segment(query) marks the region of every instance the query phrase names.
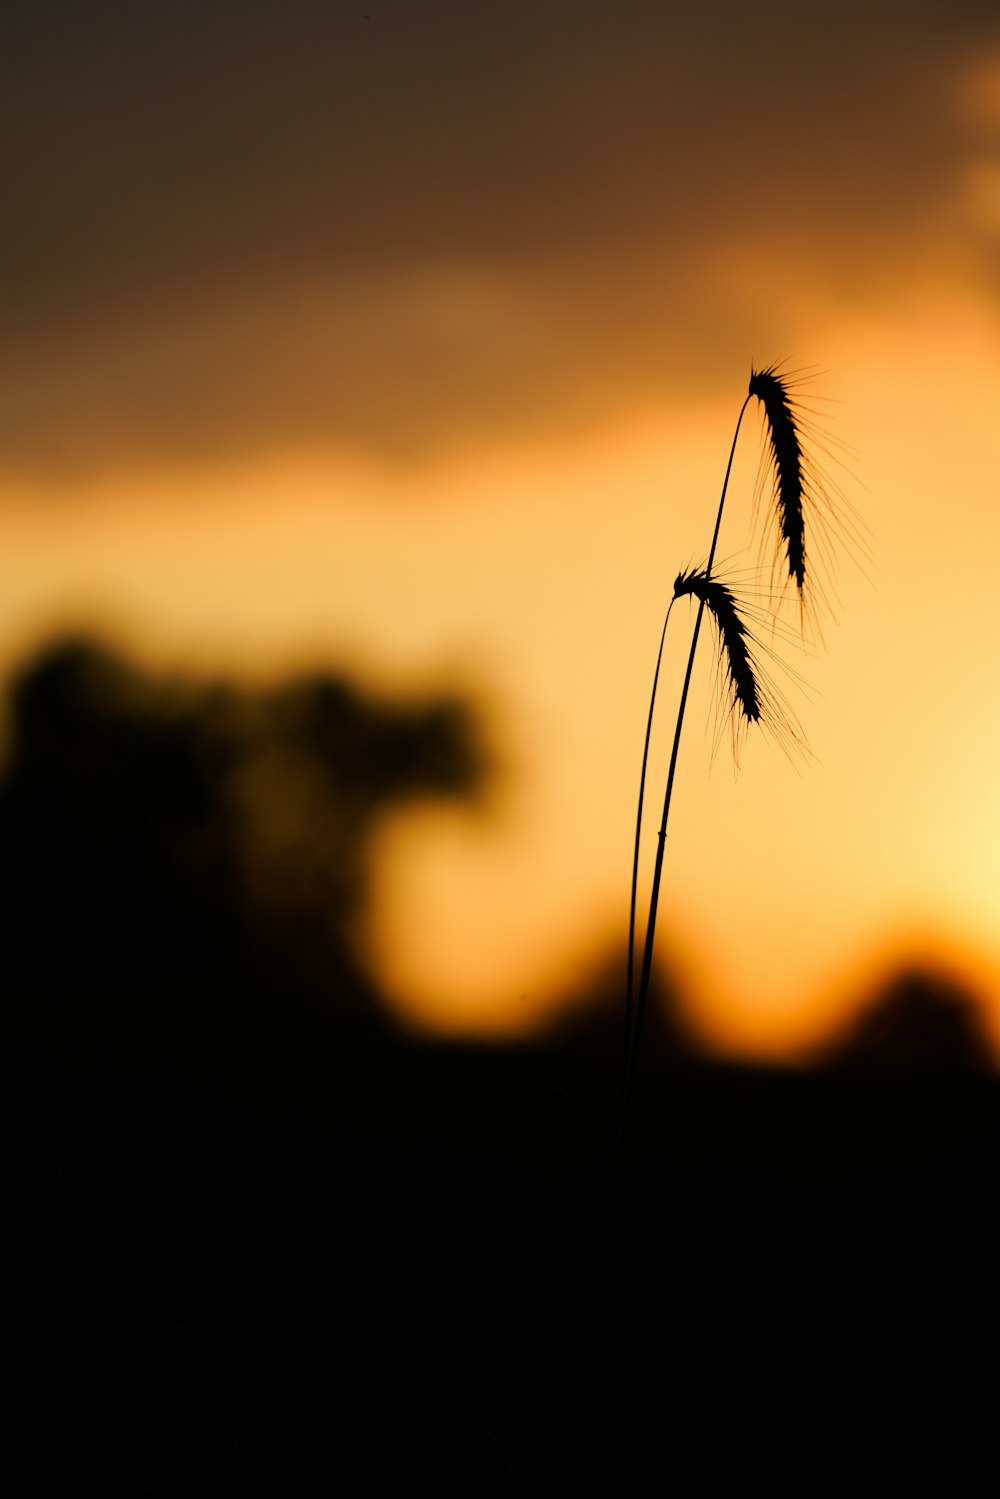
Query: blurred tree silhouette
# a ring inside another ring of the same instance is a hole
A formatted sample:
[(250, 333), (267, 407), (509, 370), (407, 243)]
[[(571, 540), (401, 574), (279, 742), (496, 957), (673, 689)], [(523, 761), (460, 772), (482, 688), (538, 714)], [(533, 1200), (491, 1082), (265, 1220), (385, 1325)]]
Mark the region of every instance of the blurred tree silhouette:
[(856, 1018), (834, 1042), (821, 1059), (824, 1065), (852, 1071), (914, 1073), (947, 1073), (990, 1070), (993, 1060), (980, 1006), (974, 995), (952, 977), (915, 964), (900, 971), (867, 1003)]
[(58, 643), (28, 667), (12, 687), (10, 753), (0, 791), (0, 889), (5, 921), (3, 968), (7, 1032), (43, 1044), (104, 1042), (119, 1017), (142, 1046), (191, 1035), (277, 1036), (335, 1020), (340, 1031), (381, 1025), (376, 984), (357, 959), (353, 937), (369, 896), (369, 843), (378, 818), (403, 801), (424, 797), (470, 797), (483, 786), (488, 766), (470, 706), (447, 696), (411, 707), (375, 701), (338, 676), (302, 677), (268, 692), (154, 680), (89, 640)]

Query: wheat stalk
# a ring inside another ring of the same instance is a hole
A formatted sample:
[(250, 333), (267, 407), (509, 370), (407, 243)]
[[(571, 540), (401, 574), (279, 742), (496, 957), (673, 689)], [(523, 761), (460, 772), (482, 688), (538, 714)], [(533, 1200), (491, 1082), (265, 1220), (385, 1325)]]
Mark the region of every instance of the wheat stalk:
[[(706, 565), (678, 573), (665, 619), (656, 662), (642, 759), (631, 886), (625, 1017), (624, 1063), (613, 1186), (601, 1270), (601, 1299), (606, 1337), (616, 1269), (621, 1216), (624, 1154), (642, 1025), (648, 994), (667, 827), (683, 723), (703, 616), (707, 608), (716, 629), (721, 686), (718, 726), (730, 723), (736, 763), (743, 734), (753, 725), (771, 736), (790, 756), (807, 748), (799, 722), (764, 667), (763, 657), (779, 660), (750, 625), (765, 622), (772, 639), (780, 631), (776, 610), (789, 583), (799, 598), (803, 637), (815, 611), (815, 598), (827, 601), (806, 543), (814, 540), (831, 576), (836, 558), (829, 534), (835, 531), (852, 555), (867, 551), (864, 528), (840, 492), (825, 477), (811, 450), (823, 447), (793, 391), (794, 383), (775, 366), (753, 371), (734, 431)], [(765, 482), (770, 479), (771, 504), (765, 526), (765, 540), (773, 529), (778, 537), (771, 568), (771, 588), (762, 609), (714, 573), (716, 551), (737, 442), (747, 405), (756, 397), (763, 409), (766, 437), (755, 497), (755, 514), (759, 513)], [(667, 630), (674, 603), (685, 596), (696, 599), (698, 605), (677, 714), (656, 851), (638, 991), (633, 1005), (637, 882), (646, 774), (656, 694)], [(603, 1480), (604, 1451), (602, 1446), (598, 1484)]]
[[(636, 898), (641, 825), (651, 726), (663, 647), (661, 639), (644, 746), (633, 867), (627, 976), (622, 1104), (619, 1118), (618, 1153), (620, 1163), (629, 1117), (637, 1053), (648, 992), (666, 834), (681, 734), (703, 614), (707, 606), (716, 626), (724, 691), (720, 717), (732, 725), (734, 753), (738, 753), (741, 736), (751, 724), (759, 725), (789, 752), (806, 748), (800, 725), (782, 696), (762, 671), (759, 653), (765, 649), (746, 623), (746, 609), (729, 586), (713, 576), (714, 562), (737, 441), (747, 405), (756, 397), (763, 409), (767, 439), (761, 472), (770, 474), (774, 524), (780, 537), (771, 575), (783, 570), (798, 594), (804, 618), (813, 605), (808, 590), (814, 578), (807, 551), (807, 522), (816, 522), (821, 511), (845, 537), (861, 540), (861, 526), (838, 494), (827, 485), (803, 441), (806, 425), (790, 379), (773, 366), (753, 371), (736, 424), (706, 565), (678, 575), (672, 600), (689, 594), (698, 604), (669, 763), (637, 997), (633, 1006)], [(772, 630), (776, 629), (773, 598), (766, 613)], [(825, 543), (822, 521), (815, 529)]]

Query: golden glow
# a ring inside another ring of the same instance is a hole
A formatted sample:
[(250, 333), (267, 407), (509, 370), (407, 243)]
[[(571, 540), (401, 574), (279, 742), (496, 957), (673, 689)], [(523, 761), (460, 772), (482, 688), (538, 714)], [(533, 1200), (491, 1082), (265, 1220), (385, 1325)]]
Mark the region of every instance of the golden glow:
[[(372, 685), (401, 690), (454, 681), (486, 701), (505, 769), (494, 802), (481, 813), (415, 811), (382, 828), (369, 955), (407, 1019), (441, 1030), (500, 1034), (537, 1026), (567, 971), (624, 931), (638, 765), (655, 647), (675, 571), (705, 554), (726, 453), (748, 371), (738, 369), (724, 397), (636, 405), (630, 416), (576, 435), (487, 444), (415, 465), (381, 466), (313, 449), (260, 460), (123, 468), (113, 477), (7, 478), (3, 516), (7, 580), (0, 602), (4, 664), (56, 625), (97, 624), (156, 664), (268, 674), (302, 661), (342, 663)], [(822, 421), (858, 451), (851, 464), (865, 484), (839, 477), (873, 531), (873, 581), (845, 563), (827, 651), (811, 661), (788, 656), (816, 693), (796, 702), (817, 758), (797, 772), (771, 746), (749, 742), (735, 783), (724, 748), (710, 765), (710, 664), (703, 660), (683, 747), (661, 906), (662, 951), (692, 978), (692, 1021), (721, 1048), (746, 1054), (798, 1056), (819, 1042), (857, 997), (856, 975), (916, 928), (931, 949), (979, 955), (955, 960), (990, 978), (1000, 967), (1000, 725), (993, 694), (998, 635), (994, 580), (1000, 492), (1000, 345), (986, 303), (931, 282), (887, 312), (817, 320), (809, 339), (831, 372), (815, 388), (839, 399)], [(737, 558), (748, 541), (757, 448), (752, 426), (741, 443), (721, 552)], [(649, 806), (656, 809), (686, 627), (678, 621), (663, 687)], [(454, 316), (468, 317), (468, 286)]]

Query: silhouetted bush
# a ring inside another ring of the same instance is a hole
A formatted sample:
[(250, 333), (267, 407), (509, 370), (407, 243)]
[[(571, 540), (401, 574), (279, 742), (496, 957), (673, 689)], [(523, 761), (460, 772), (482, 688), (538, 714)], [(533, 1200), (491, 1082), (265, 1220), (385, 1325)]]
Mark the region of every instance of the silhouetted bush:
[(850, 1027), (834, 1042), (822, 1059), (827, 1066), (850, 1070), (914, 1073), (986, 1071), (993, 1065), (990, 1045), (977, 999), (952, 978), (922, 967), (906, 968), (866, 1005)]
[(103, 1044), (120, 1024), (141, 1047), (194, 1035), (277, 1036), (335, 1022), (340, 1031), (383, 1025), (376, 984), (358, 955), (357, 930), (370, 894), (370, 844), (380, 816), (415, 797), (470, 797), (484, 782), (487, 760), (470, 706), (454, 697), (403, 705), (371, 699), (338, 675), (303, 676), (269, 691), (153, 679), (89, 640), (74, 640), (53, 646), (21, 674), (12, 691), (10, 752), (0, 790), (0, 896), (4, 909), (6, 1030), (43, 1045)]

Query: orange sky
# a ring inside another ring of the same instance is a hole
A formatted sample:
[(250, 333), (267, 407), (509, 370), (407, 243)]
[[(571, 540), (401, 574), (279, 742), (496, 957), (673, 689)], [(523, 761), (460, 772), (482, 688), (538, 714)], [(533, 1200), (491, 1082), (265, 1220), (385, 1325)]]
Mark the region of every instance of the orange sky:
[[(0, 598), (0, 666), (59, 624), (96, 623), (152, 661), (268, 672), (302, 660), (336, 662), (401, 691), (454, 681), (484, 699), (506, 772), (482, 813), (417, 811), (384, 827), (370, 941), (373, 960), (408, 1015), (445, 1028), (504, 1031), (535, 1023), (564, 970), (620, 936), (625, 918), (638, 767), (655, 644), (675, 572), (706, 554), (726, 454), (752, 360), (819, 366), (814, 403), (827, 432), (854, 451), (835, 476), (871, 530), (869, 579), (846, 561), (824, 653), (809, 661), (783, 650), (813, 691), (794, 700), (816, 758), (796, 770), (770, 745), (747, 743), (739, 781), (706, 739), (712, 671), (704, 655), (682, 753), (661, 908), (662, 948), (692, 980), (696, 1022), (725, 1047), (780, 1055), (808, 1045), (835, 1023), (869, 971), (906, 949), (957, 954), (1000, 1011), (1000, 721), (991, 688), (999, 640), (993, 562), (1000, 511), (1000, 27), (993, 6), (956, 5), (943, 17), (884, 3), (842, 7), (822, 36), (802, 33), (794, 7), (712, 7), (682, 22), (646, 5), (506, 7), (504, 17), (467, 7), (302, 8), (295, 27), (272, 6), (177, 8), (172, 23), (105, 6), (101, 26), (43, 30), (18, 6), (5, 78), (24, 148), (4, 188), (15, 228), (0, 253), (5, 338), (0, 355), (0, 465), (6, 584)], [(744, 430), (720, 549), (737, 560), (748, 542), (758, 443), (756, 418)], [(685, 645), (680, 619), (661, 700), (667, 720)], [(667, 725), (658, 740), (651, 803), (659, 804)]]

